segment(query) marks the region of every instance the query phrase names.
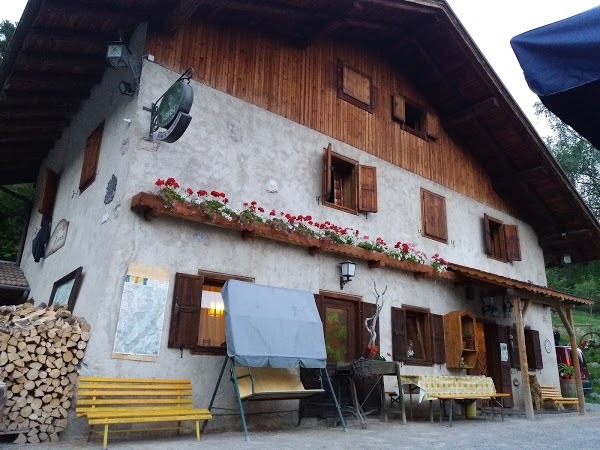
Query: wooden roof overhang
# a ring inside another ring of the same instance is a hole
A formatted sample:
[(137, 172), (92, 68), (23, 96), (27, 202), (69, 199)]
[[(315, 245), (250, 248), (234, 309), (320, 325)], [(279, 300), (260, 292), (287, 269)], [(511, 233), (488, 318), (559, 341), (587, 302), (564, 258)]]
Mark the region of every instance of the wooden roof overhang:
[(448, 263), (448, 270), (459, 275), (460, 278), (471, 281), (477, 284), (488, 287), (499, 288), (517, 295), (524, 299), (529, 299), (539, 303), (547, 305), (554, 308), (569, 307), (584, 305), (590, 305), (595, 302), (590, 299), (576, 296), (545, 287), (526, 282), (521, 281), (460, 265), (453, 263)]
[(513, 207), (516, 213), (537, 232), (548, 266), (559, 265), (561, 255), (569, 253), (573, 262), (600, 260), (600, 226), (524, 115), (444, 0), (238, 0), (93, 0), (29, 0), (8, 55), (0, 69), (0, 179), (3, 185), (34, 180), (42, 160), (105, 69), (104, 52), (106, 44), (120, 35), (126, 37), (136, 24), (148, 19), (153, 32), (172, 32), (187, 21), (246, 27), (278, 37), (299, 48), (304, 48), (321, 39), (345, 40), (372, 50), (398, 63), (398, 70), (420, 90), (437, 111), (447, 132), (474, 155), (491, 176), (495, 188)]

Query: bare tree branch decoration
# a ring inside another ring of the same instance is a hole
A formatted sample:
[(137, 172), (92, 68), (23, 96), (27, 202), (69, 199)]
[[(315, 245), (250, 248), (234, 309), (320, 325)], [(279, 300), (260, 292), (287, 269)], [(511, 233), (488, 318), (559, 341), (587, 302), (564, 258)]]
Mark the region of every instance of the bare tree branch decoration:
[(365, 326), (370, 336), (368, 347), (375, 346), (377, 335), (376, 328), (377, 330), (377, 323), (384, 301), (384, 296), (387, 290), (387, 284), (384, 290), (381, 294), (378, 293), (375, 281), (373, 281), (374, 287), (374, 295), (376, 299), (375, 305), (376, 309), (374, 315), (365, 319)]

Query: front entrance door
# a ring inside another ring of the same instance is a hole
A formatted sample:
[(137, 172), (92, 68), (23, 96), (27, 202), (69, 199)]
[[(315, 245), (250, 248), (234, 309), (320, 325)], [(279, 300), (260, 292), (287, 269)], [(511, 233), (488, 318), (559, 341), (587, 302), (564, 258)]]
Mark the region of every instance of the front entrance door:
[(324, 296), (323, 299), (323, 318), (324, 332), (328, 363), (348, 362), (358, 358), (360, 354), (357, 329), (358, 308), (359, 302), (336, 299)]
[(484, 327), (485, 339), (487, 370), (487, 375), (493, 379), (497, 393), (507, 393), (512, 395), (504, 399), (504, 406), (511, 409), (514, 405), (512, 394), (511, 369), (510, 362), (508, 355), (509, 349), (508, 332), (506, 326), (498, 325), (494, 323), (485, 323)]

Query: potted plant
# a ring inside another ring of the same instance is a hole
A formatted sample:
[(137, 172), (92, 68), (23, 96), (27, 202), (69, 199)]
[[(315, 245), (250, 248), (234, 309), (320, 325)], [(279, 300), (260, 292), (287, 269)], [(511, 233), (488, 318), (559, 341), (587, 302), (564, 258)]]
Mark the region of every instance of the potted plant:
[(574, 377), (575, 373), (575, 367), (564, 363), (560, 363), (558, 367), (560, 379), (560, 385), (562, 397), (569, 398), (577, 397), (577, 391)]

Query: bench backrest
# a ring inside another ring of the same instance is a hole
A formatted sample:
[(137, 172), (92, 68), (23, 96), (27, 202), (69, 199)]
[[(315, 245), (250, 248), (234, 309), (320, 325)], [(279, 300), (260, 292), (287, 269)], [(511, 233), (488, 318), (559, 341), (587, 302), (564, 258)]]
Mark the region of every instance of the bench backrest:
[(541, 389), (542, 397), (560, 397), (562, 396), (561, 392), (558, 387), (554, 386), (547, 386), (541, 385), (540, 387)]
[(98, 407), (116, 409), (128, 408), (145, 409), (158, 409), (180, 407), (193, 408), (191, 380), (187, 379), (148, 379), (126, 378), (84, 377), (80, 377), (77, 396), (77, 405), (76, 412), (78, 417), (82, 416)]

